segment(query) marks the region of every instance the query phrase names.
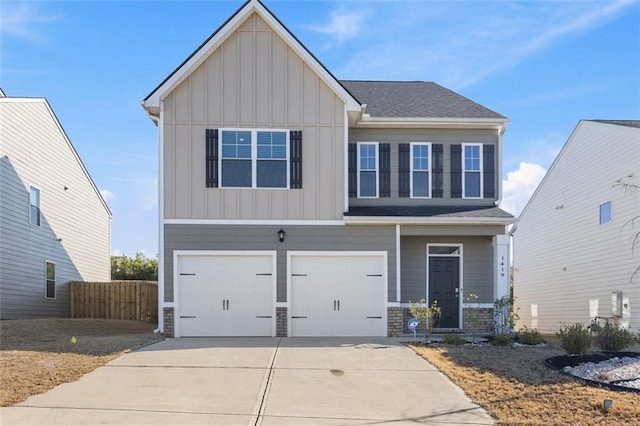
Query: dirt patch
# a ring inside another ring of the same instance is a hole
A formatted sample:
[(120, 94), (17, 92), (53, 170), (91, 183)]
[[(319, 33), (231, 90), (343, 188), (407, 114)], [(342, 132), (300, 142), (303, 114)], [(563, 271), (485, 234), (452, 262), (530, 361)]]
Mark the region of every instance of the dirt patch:
[(161, 340), (163, 336), (152, 333), (155, 326), (142, 322), (117, 320), (48, 318), (27, 320), (0, 320), (0, 406), (9, 406), (25, 400), (30, 396), (44, 392), (60, 384), (74, 381), (122, 354), (136, 348)]
[[(410, 346), (419, 354), (424, 357), (463, 389), (472, 400), (486, 409), (502, 425), (573, 425), (640, 424), (640, 407), (637, 394), (587, 386), (578, 380), (545, 366), (545, 359), (566, 353), (553, 343), (544, 347), (500, 347), (488, 345), (476, 346), (451, 346), (441, 345), (433, 347)], [(602, 408), (605, 399), (614, 400), (614, 406), (607, 411)]]

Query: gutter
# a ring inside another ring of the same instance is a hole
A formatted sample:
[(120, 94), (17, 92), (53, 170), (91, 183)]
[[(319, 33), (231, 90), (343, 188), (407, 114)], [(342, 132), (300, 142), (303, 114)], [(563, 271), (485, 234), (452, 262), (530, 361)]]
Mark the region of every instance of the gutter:
[(404, 225), (496, 225), (507, 226), (514, 223), (515, 218), (489, 218), (467, 217), (442, 217), (438, 218), (430, 217), (388, 217), (366, 216), (344, 216), (344, 221), (346, 225), (387, 225), (391, 224)]

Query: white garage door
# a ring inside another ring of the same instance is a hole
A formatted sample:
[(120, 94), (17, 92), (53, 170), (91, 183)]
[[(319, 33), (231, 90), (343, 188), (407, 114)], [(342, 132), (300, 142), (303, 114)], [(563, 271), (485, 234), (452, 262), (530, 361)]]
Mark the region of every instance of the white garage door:
[(290, 336), (386, 336), (386, 255), (379, 253), (353, 254), (342, 252), (310, 255), (304, 253), (290, 254), (289, 270), (290, 308)]
[(236, 253), (198, 255), (177, 255), (177, 303), (176, 336), (273, 336), (275, 331), (274, 306), (275, 266), (275, 254), (250, 254)]

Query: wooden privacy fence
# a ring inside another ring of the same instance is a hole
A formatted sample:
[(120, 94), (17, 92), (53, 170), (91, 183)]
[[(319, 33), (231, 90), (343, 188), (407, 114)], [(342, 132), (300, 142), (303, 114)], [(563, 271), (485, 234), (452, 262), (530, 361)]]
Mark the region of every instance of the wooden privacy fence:
[(123, 281), (101, 282), (81, 282), (75, 281), (70, 283), (70, 309), (72, 318), (90, 318), (136, 320), (152, 323), (157, 323), (158, 315), (158, 287), (156, 281)]

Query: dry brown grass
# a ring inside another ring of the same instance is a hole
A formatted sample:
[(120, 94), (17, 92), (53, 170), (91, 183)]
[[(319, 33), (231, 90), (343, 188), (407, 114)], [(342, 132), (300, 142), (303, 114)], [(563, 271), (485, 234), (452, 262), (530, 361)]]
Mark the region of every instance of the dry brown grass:
[[(480, 346), (452, 346), (428, 347), (410, 346), (418, 353), (434, 365), (463, 389), (472, 400), (486, 409), (500, 424), (507, 425), (640, 425), (640, 397), (638, 393), (616, 391), (588, 386), (577, 380), (546, 367), (543, 362), (547, 358), (566, 353), (556, 345), (551, 344), (544, 348)], [(615, 405), (606, 413), (602, 408), (604, 399), (612, 399)]]
[(74, 381), (127, 351), (163, 339), (160, 335), (153, 335), (154, 325), (135, 321), (87, 319), (71, 319), (52, 318), (48, 319), (18, 320), (0, 320), (0, 406), (10, 406), (26, 399), (30, 396), (44, 392), (60, 384)]

